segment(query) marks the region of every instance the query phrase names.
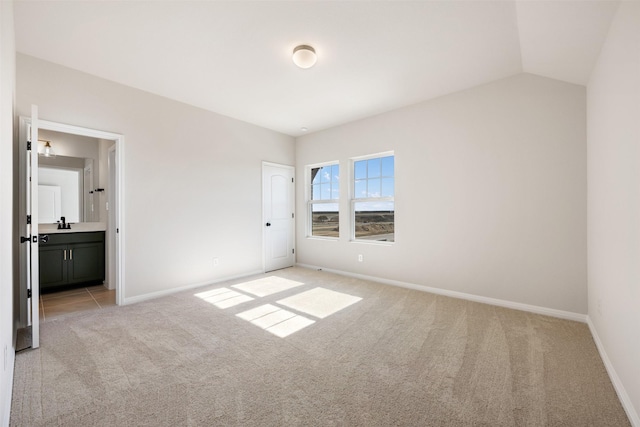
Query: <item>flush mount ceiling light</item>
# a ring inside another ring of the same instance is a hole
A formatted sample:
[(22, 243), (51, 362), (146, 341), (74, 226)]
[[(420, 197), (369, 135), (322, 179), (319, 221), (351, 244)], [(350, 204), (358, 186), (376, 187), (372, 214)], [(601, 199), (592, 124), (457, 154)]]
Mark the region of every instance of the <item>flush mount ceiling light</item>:
[(293, 51), (293, 61), (299, 68), (306, 69), (312, 67), (316, 63), (317, 59), (316, 53), (314, 48), (308, 45), (300, 45), (295, 47)]
[(38, 141), (45, 142), (44, 149), (40, 154), (46, 157), (54, 157), (56, 156), (54, 151), (50, 144), (50, 141), (46, 140), (40, 140)]

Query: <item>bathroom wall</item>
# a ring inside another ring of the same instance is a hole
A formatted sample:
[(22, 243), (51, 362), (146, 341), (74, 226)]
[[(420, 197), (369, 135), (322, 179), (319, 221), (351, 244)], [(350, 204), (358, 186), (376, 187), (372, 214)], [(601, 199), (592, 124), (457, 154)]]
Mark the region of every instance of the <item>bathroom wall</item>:
[[(100, 186), (99, 178), (100, 174), (99, 140), (94, 138), (40, 129), (39, 133), (38, 152), (43, 154), (45, 141), (49, 141), (56, 157), (47, 157), (39, 155), (39, 166), (49, 166), (78, 169), (83, 170), (87, 165), (91, 165), (93, 184), (88, 188), (84, 188), (84, 173), (81, 174), (79, 193), (81, 202), (80, 207), (81, 211), (79, 216), (68, 214), (64, 215), (69, 222), (96, 222), (100, 221), (99, 206), (99, 194), (91, 192)], [(69, 205), (69, 199), (75, 196), (67, 191), (62, 191), (63, 204)], [(47, 184), (43, 180), (39, 178), (39, 184)]]

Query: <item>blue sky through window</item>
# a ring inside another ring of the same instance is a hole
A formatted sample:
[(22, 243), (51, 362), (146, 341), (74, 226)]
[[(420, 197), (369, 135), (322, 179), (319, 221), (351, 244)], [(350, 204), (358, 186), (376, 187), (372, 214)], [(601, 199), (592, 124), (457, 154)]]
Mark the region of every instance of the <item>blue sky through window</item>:
[[(386, 156), (386, 157), (355, 161), (354, 164), (354, 195), (355, 199), (386, 197), (395, 197), (394, 156)], [(390, 201), (371, 201), (369, 202), (360, 202), (356, 204), (356, 210), (377, 211), (377, 210), (394, 211), (394, 202)]]
[[(339, 164), (335, 164), (311, 169), (312, 177), (311, 200), (334, 200), (339, 199)], [(318, 210), (314, 206), (314, 211)]]

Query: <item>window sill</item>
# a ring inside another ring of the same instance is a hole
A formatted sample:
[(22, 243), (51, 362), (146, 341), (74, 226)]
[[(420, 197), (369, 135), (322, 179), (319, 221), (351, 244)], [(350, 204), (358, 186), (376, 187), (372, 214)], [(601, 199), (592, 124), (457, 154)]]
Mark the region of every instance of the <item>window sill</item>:
[(311, 240), (330, 241), (335, 241), (335, 242), (339, 241), (339, 237), (331, 237), (313, 236), (307, 236), (306, 239)]
[(349, 241), (349, 243), (362, 244), (373, 245), (388, 246), (392, 246), (397, 242), (371, 240), (359, 239), (353, 239)]

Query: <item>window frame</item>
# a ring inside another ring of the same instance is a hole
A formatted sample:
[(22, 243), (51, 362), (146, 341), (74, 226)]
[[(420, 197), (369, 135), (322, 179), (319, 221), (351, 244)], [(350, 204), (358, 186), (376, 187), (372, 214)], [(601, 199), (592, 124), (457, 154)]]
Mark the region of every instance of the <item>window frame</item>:
[[(313, 194), (312, 189), (313, 183), (311, 177), (311, 171), (317, 168), (321, 168), (329, 166), (338, 166), (339, 170), (341, 169), (339, 160), (325, 162), (307, 165), (305, 168), (305, 195), (307, 207), (306, 210), (306, 237), (310, 239), (333, 240), (337, 241), (340, 237), (340, 203), (341, 205), (340, 194), (344, 192), (340, 189), (337, 199), (317, 200), (312, 199)], [(321, 204), (334, 204), (338, 206), (338, 236), (321, 236), (313, 235), (313, 205), (319, 205)], [(339, 188), (343, 186), (340, 178), (338, 181)], [(339, 172), (341, 176), (343, 172)]]
[[(350, 158), (349, 194), (350, 210), (350, 242), (377, 245), (394, 245), (396, 241), (395, 222), (395, 218), (396, 206), (395, 202), (396, 180), (396, 156), (394, 151), (387, 151), (378, 153), (355, 157)], [(394, 156), (394, 168), (393, 181), (394, 187), (393, 196), (356, 198), (355, 189), (355, 166), (356, 162), (380, 158), (389, 157)], [(381, 241), (356, 238), (355, 231), (356, 226), (355, 209), (355, 204), (364, 202), (392, 202), (394, 210), (394, 241)]]

